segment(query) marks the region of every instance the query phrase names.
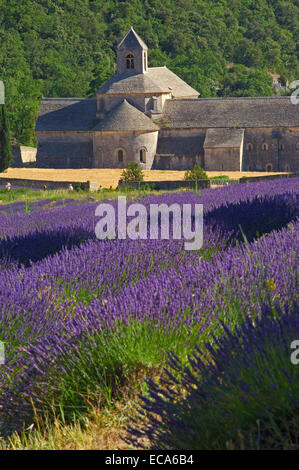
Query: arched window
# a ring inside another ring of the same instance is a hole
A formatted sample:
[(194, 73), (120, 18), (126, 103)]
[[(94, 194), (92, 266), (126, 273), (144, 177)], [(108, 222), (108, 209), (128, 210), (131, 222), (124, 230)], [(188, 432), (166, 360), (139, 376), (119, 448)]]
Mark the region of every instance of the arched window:
[(124, 161), (124, 151), (121, 149), (117, 150), (117, 152), (118, 162), (121, 163)]
[(285, 170), (286, 172), (290, 172), (290, 165), (288, 164), (285, 165)]
[(273, 165), (270, 163), (269, 162), (266, 166), (266, 170), (267, 172), (271, 172), (273, 168)]
[(263, 151), (267, 151), (268, 149), (268, 145), (265, 141), (262, 145), (262, 149)]
[(285, 149), (285, 145), (282, 143), (280, 143), (279, 146), (279, 150), (283, 151)]
[(134, 57), (131, 53), (127, 55), (126, 59), (127, 69), (134, 69)]
[(141, 150), (140, 148), (139, 154), (140, 162), (142, 163), (146, 163), (146, 151), (143, 147)]
[(253, 144), (252, 143), (248, 143), (246, 149), (247, 147), (247, 151), (252, 151), (253, 149)]

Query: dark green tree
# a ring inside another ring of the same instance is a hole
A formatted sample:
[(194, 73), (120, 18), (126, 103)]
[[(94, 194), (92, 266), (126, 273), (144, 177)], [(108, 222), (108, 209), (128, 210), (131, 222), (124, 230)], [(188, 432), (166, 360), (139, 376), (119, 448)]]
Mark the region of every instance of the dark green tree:
[(12, 157), (11, 148), (10, 135), (6, 115), (5, 105), (0, 105), (0, 172), (4, 171), (9, 167)]
[(190, 180), (195, 181), (208, 179), (208, 177), (206, 173), (199, 165), (195, 164), (192, 170), (188, 170), (186, 171), (184, 176), (184, 180)]
[(299, 64), (297, 51), (299, 23), (299, 0), (163, 0), (91, 0), (0, 0), (0, 76), (6, 85), (6, 110), (10, 125), (11, 135), (17, 142), (27, 145), (36, 145), (36, 138), (34, 130), (41, 96), (56, 97), (91, 97), (116, 71), (115, 48), (131, 25), (149, 46), (149, 67), (167, 66), (199, 92), (201, 97), (226, 96), (258, 96), (275, 94), (269, 73), (282, 74), (286, 83), (295, 80), (299, 77)]
[(126, 182), (139, 182), (143, 181), (144, 178), (143, 173), (138, 163), (134, 162), (129, 162), (127, 168), (122, 172), (121, 177), (121, 181)]

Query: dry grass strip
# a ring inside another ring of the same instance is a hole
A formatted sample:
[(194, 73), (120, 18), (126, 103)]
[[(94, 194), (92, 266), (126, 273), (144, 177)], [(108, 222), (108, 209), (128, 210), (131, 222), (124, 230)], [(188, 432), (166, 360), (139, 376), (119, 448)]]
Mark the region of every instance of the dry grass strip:
[[(27, 168), (10, 168), (5, 172), (0, 175), (6, 178), (18, 178), (57, 181), (71, 181), (75, 182), (96, 181), (105, 188), (113, 187), (113, 188), (117, 187), (122, 171), (121, 169), (49, 169)], [(183, 180), (185, 172), (181, 171), (155, 170), (144, 170), (145, 181), (157, 181), (166, 180), (170, 181), (179, 180)], [(233, 179), (238, 179), (244, 176), (249, 177), (277, 174), (278, 173), (252, 172), (211, 172), (207, 171), (208, 177), (226, 175)]]

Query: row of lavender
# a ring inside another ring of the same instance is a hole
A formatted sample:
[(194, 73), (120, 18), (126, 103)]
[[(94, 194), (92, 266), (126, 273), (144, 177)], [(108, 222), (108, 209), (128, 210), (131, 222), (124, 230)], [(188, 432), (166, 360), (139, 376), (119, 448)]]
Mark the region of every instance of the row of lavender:
[[(66, 379), (69, 388), (76, 388), (76, 381), (81, 384), (80, 394), (88, 387), (96, 386), (102, 374), (98, 352), (103, 353), (103, 337), (112, 343), (117, 335), (117, 348), (124, 356), (128, 347), (125, 325), (130, 332), (130, 344), (141, 341), (140, 329), (132, 324), (146, 325), (148, 345), (138, 346), (143, 361), (146, 356), (142, 348), (158, 349), (158, 336), (177, 337), (166, 346), (171, 348), (179, 337), (182, 342), (182, 350), (188, 351), (199, 338), (208, 338), (210, 332), (222, 320), (232, 326), (247, 315), (258, 318), (263, 303), (284, 305), (288, 301), (295, 301), (297, 289), (296, 265), (296, 242), (298, 235), (298, 179), (274, 184), (262, 183), (202, 192), (201, 196), (190, 193), (149, 197), (144, 202), (204, 202), (206, 217), (206, 249), (212, 247), (215, 252), (210, 263), (203, 253), (186, 253), (179, 241), (102, 241), (90, 240), (25, 267), (18, 268), (13, 263), (2, 269), (0, 276), (0, 339), (7, 344), (7, 360), (0, 383), (0, 404), (5, 413), (2, 417), (2, 432), (18, 427), (27, 418), (31, 416), (32, 401), (41, 410), (64, 394)], [(80, 230), (80, 241), (93, 237), (94, 204), (45, 211), (27, 215), (10, 216), (11, 226), (6, 215), (0, 221), (5, 243), (20, 243), (20, 254), (25, 245), (23, 236), (28, 243), (25, 260), (34, 259), (34, 245), (42, 236), (51, 249), (54, 232), (58, 238)], [(248, 245), (234, 246), (226, 241), (238, 226), (238, 213), (243, 227), (255, 223), (255, 230), (250, 237), (290, 224), (281, 231), (267, 234)], [(85, 380), (81, 383), (80, 375), (84, 369)], [(13, 251), (13, 245), (5, 245), (4, 254), (9, 246)]]
[[(7, 317), (2, 321), (10, 322), (10, 331), (5, 339), (12, 348), (10, 360), (3, 371), (9, 374), (2, 380), (1, 405), (16, 426), (16, 417), (22, 421), (31, 411), (31, 398), (38, 409), (42, 409), (61, 394), (65, 377), (71, 376), (73, 370), (78, 368), (78, 376), (84, 361), (85, 386), (92, 384), (98, 361), (97, 351), (103, 353), (101, 348), (103, 331), (106, 338), (116, 333), (116, 325), (130, 325), (135, 319), (166, 335), (173, 334), (179, 338), (181, 329), (187, 351), (198, 338), (207, 338), (221, 319), (228, 325), (236, 324), (247, 315), (259, 317), (263, 303), (282, 305), (295, 299), (298, 289), (296, 274), (297, 259), (294, 243), (299, 227), (298, 223), (278, 233), (274, 233), (246, 248), (232, 248), (214, 260), (213, 264), (204, 261), (200, 263), (190, 262), (154, 274), (143, 280), (129, 284), (116, 295), (109, 295), (104, 299), (93, 298), (88, 305), (75, 306), (69, 299), (57, 305), (57, 296), (51, 305), (51, 297), (46, 289), (45, 298), (31, 300), (31, 307), (22, 305), (18, 316)], [(151, 347), (155, 348), (155, 334), (150, 334)], [(118, 338), (120, 349), (127, 346)], [(78, 381), (80, 377), (76, 376), (72, 379)], [(188, 333), (183, 335), (187, 327)], [(75, 383), (68, 385), (73, 388)]]
[[(167, 373), (167, 380), (160, 384), (153, 380), (148, 380), (148, 393), (142, 397), (139, 411), (143, 426), (129, 425), (124, 439), (131, 445), (140, 446), (142, 442), (150, 442), (150, 449), (211, 450), (235, 449), (266, 450), (298, 450), (298, 426), (299, 382), (298, 351), (291, 347), (299, 332), (299, 304), (295, 302), (292, 306), (286, 306), (284, 310), (276, 308), (277, 318), (273, 317), (273, 310), (267, 305), (263, 306), (262, 316), (253, 323), (249, 316), (233, 331), (223, 323), (224, 333), (220, 339), (216, 338), (213, 345), (207, 342), (206, 346), (210, 357), (203, 359), (202, 350), (197, 346), (190, 356), (186, 367), (182, 368), (181, 362), (176, 355), (170, 354)], [(180, 392), (183, 386), (184, 398)]]
[[(206, 244), (212, 244), (210, 233), (216, 231), (215, 239), (219, 241), (219, 235), (227, 241), (231, 238), (243, 239), (242, 231), (251, 239), (283, 226), (289, 221), (295, 219), (298, 209), (298, 191), (299, 179), (295, 178), (291, 180), (281, 180), (277, 182), (256, 183), (249, 185), (243, 184), (216, 189), (212, 191), (204, 190), (199, 194), (187, 193), (165, 194), (161, 196), (149, 196), (141, 201), (147, 208), (153, 203), (162, 203), (171, 204), (175, 202), (181, 205), (186, 203), (190, 204), (201, 203), (204, 207), (206, 232), (204, 236)], [(29, 214), (21, 214), (17, 211), (10, 215), (0, 215), (0, 253), (3, 263), (5, 258), (9, 258), (15, 262), (28, 264), (31, 260), (35, 262), (49, 255), (61, 250), (64, 246), (70, 247), (81, 244), (84, 240), (96, 238), (94, 228), (96, 223), (95, 210), (98, 204), (88, 203), (73, 205), (71, 200), (65, 207), (40, 209), (40, 201), (36, 210)], [(109, 201), (117, 209), (117, 201)]]

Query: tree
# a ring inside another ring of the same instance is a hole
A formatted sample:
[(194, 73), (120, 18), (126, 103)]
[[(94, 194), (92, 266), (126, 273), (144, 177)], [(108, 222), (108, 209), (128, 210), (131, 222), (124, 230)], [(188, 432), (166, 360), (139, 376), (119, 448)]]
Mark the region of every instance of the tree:
[(11, 150), (11, 146), (9, 130), (6, 117), (5, 105), (0, 105), (0, 172), (4, 171), (9, 167), (11, 160), (12, 155)]
[(143, 173), (138, 163), (134, 162), (129, 162), (126, 170), (123, 171), (121, 175), (121, 181), (126, 182), (139, 182), (143, 181), (144, 178)]
[(206, 173), (199, 165), (195, 164), (192, 170), (188, 170), (186, 171), (184, 176), (184, 180), (203, 180), (208, 179), (208, 177)]
[[(221, 96), (249, 96), (268, 95), (276, 93), (267, 82), (264, 75), (268, 72), (282, 73), (289, 82), (299, 77), (299, 63), (296, 51), (298, 32), (299, 5), (297, 0), (218, 0), (213, 2), (202, 0), (143, 0), (75, 0), (56, 1), (52, 0), (0, 0), (0, 76), (6, 85), (6, 110), (10, 125), (11, 135), (17, 141), (26, 145), (36, 145), (34, 130), (41, 96), (56, 97), (91, 97), (115, 72), (116, 64), (115, 49), (131, 24), (149, 47), (149, 67), (159, 67), (165, 64), (205, 97)], [(242, 65), (251, 68), (239, 77), (227, 77), (232, 66)], [(255, 76), (248, 76), (251, 71)]]

